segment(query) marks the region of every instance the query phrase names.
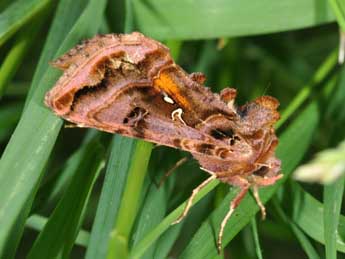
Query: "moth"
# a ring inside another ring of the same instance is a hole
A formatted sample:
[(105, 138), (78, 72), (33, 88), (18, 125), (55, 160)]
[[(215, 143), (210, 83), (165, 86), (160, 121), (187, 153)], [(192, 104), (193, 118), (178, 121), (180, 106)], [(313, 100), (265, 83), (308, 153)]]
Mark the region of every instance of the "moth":
[(193, 191), (182, 214), (174, 223), (180, 222), (186, 215), (196, 194), (211, 181), (215, 179), (239, 187), (240, 191), (231, 203), (228, 211), (221, 224), (217, 244), (218, 252), (222, 247), (222, 238), (225, 226), (230, 217), (247, 192), (251, 187), (263, 217), (267, 214), (258, 194), (258, 188), (274, 184), (280, 177), (281, 163), (274, 153), (278, 142), (273, 126), (280, 116), (277, 110), (279, 103), (274, 97), (263, 96), (241, 106), (235, 106), (236, 90), (232, 88), (225, 88), (220, 94), (212, 93), (204, 84), (206, 77), (201, 73), (188, 74), (174, 62), (167, 47), (156, 41), (137, 32), (129, 34), (115, 34), (99, 35), (78, 45), (52, 63), (53, 66), (62, 70), (63, 74), (56, 84), (45, 96), (45, 104), (57, 115), (81, 127), (87, 127), (131, 137), (143, 139), (147, 141), (187, 151), (198, 161), (202, 169), (210, 176)]

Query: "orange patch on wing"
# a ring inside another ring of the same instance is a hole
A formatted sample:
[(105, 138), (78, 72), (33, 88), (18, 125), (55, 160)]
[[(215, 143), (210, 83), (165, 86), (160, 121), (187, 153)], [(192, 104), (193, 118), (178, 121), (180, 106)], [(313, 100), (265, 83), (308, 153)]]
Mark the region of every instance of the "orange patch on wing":
[(157, 88), (164, 91), (165, 92), (170, 96), (179, 104), (184, 108), (190, 108), (190, 106), (188, 100), (182, 95), (179, 87), (169, 75), (168, 73), (162, 72), (161, 72), (158, 77), (153, 80), (153, 86)]

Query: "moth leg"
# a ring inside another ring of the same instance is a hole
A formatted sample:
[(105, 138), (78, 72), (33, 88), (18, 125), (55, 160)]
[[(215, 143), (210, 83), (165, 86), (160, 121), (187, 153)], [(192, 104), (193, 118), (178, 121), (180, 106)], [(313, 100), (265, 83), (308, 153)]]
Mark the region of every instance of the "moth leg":
[(192, 203), (194, 199), (198, 192), (210, 182), (216, 179), (216, 174), (213, 174), (203, 182), (193, 190), (192, 194), (188, 200), (188, 201), (185, 207), (183, 212), (178, 218), (178, 219), (173, 222), (172, 225), (176, 224), (180, 222), (184, 219), (192, 205)]
[(261, 216), (263, 221), (266, 217), (266, 209), (261, 200), (258, 192), (259, 187), (257, 185), (253, 185), (253, 195), (261, 211)]
[(217, 245), (217, 249), (219, 254), (221, 253), (222, 245), (222, 240), (225, 227), (228, 221), (233, 213), (235, 209), (240, 203), (243, 198), (248, 191), (250, 186), (249, 182), (245, 179), (240, 177), (233, 177), (232, 182), (236, 183), (236, 185), (240, 187), (240, 191), (235, 198), (231, 201), (229, 210), (226, 215), (222, 221), (218, 235)]
[(188, 161), (188, 157), (184, 157), (182, 158), (176, 162), (174, 166), (169, 169), (161, 179), (158, 185), (158, 188), (160, 188), (167, 179), (175, 170), (186, 162)]

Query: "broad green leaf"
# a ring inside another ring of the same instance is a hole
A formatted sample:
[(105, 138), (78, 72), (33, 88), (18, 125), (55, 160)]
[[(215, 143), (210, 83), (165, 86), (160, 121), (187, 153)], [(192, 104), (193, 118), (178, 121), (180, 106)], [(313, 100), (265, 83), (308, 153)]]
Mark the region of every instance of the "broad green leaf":
[(255, 1), (247, 0), (220, 0), (206, 1), (192, 0), (188, 1), (182, 0), (174, 0), (176, 1), (164, 0), (159, 1), (151, 0), (142, 1), (140, 0), (131, 0), (137, 28), (144, 33), (158, 39), (199, 39), (234, 36), (249, 35), (265, 33), (277, 32), (314, 26), (324, 23), (334, 21), (334, 17), (326, 0), (284, 0), (280, 1), (268, 0)]
[[(62, 124), (62, 120), (58, 118), (43, 105), (43, 97), (45, 93), (54, 83), (57, 79), (59, 74), (56, 70), (49, 68), (44, 75), (39, 85), (36, 89), (25, 110), (0, 160), (0, 186), (2, 193), (0, 200), (0, 224), (2, 227), (0, 230), (0, 257), (10, 257), (13, 252), (15, 247), (22, 232), (26, 216), (30, 209), (31, 203), (41, 178), (45, 164), (53, 147)], [(58, 55), (64, 52), (75, 44), (81, 38), (92, 35), (96, 33), (101, 22), (106, 1), (102, 1), (90, 0), (84, 11), (75, 24), (60, 46), (58, 51)], [(68, 12), (55, 16), (55, 19), (64, 19)], [(61, 1), (60, 4), (65, 4), (65, 1)]]

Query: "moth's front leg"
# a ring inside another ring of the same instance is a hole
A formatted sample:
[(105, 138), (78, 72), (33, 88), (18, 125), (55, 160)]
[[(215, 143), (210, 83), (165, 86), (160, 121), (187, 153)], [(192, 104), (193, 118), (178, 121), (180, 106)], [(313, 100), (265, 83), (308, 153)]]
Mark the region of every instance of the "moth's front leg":
[(192, 194), (188, 200), (183, 212), (179, 217), (179, 218), (172, 223), (172, 225), (176, 224), (180, 222), (184, 219), (192, 205), (194, 199), (198, 192), (202, 190), (206, 185), (215, 179), (216, 179), (216, 174), (212, 173), (210, 177), (208, 178), (197, 187), (193, 190)]

